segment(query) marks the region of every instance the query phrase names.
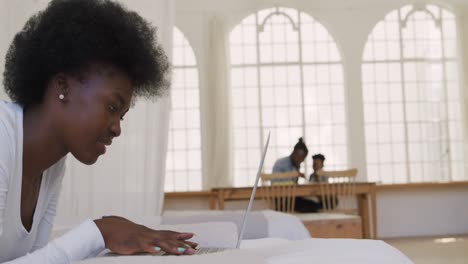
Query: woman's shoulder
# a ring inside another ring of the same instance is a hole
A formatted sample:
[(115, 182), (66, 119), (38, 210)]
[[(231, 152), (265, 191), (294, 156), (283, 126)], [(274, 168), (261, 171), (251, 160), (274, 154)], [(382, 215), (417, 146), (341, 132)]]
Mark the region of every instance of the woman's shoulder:
[(22, 118), (23, 110), (21, 106), (15, 103), (3, 101), (4, 100), (0, 100), (0, 124), (1, 124), (6, 128), (12, 128), (16, 126), (20, 120), (22, 123)]
[(9, 102), (1, 101), (0, 99), (0, 146), (9, 146), (4, 143), (10, 142), (14, 142), (17, 134), (22, 131), (23, 113), (22, 108), (17, 104)]
[(22, 109), (18, 104), (2, 101), (0, 99), (0, 146), (2, 146), (0, 149), (0, 166), (3, 174), (9, 175), (10, 170), (12, 169), (15, 152), (15, 142), (17, 142), (16, 138), (18, 131), (22, 125)]
[(281, 158), (275, 161), (277, 162), (274, 163), (279, 164), (286, 164), (290, 163), (290, 157), (288, 156)]

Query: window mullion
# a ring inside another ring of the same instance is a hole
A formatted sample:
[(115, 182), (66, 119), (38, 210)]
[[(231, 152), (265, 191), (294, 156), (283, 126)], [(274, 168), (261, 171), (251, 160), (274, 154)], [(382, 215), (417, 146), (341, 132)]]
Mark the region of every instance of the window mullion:
[[(452, 169), (451, 146), (450, 132), (449, 117), (449, 106), (448, 97), (447, 76), (446, 65), (445, 61), (442, 61), (443, 76), (444, 98), (443, 102), (445, 103), (446, 111), (444, 118), (446, 126), (446, 137), (444, 140), (447, 148), (443, 150), (444, 154), (446, 153), (448, 157), (448, 162), (447, 166), (448, 170), (448, 176), (450, 180), (453, 180)], [(441, 39), (441, 44), (442, 58), (446, 59), (445, 58), (445, 38), (443, 24), (443, 20), (441, 8), (439, 8), (440, 25)], [(444, 162), (443, 160), (442, 158), (442, 162)]]
[[(256, 31), (256, 63), (257, 75), (258, 97), (258, 102), (259, 124), (259, 137), (260, 139), (259, 146), (262, 146), (263, 142), (264, 142), (263, 127), (263, 113), (262, 108), (263, 110), (262, 103), (261, 82), (260, 61), (260, 39), (259, 34), (260, 34), (259, 30), (258, 11), (255, 15)], [(261, 147), (259, 149), (261, 156)]]
[(406, 97), (405, 90), (406, 88), (404, 66), (404, 45), (403, 40), (402, 27), (401, 10), (398, 10), (399, 37), (400, 45), (400, 70), (401, 76), (402, 98), (403, 114), (404, 134), (405, 146), (406, 160), (407, 182), (411, 182), (410, 157), (409, 154), (408, 128), (407, 121)]
[[(301, 98), (302, 120), (302, 132), (304, 136), (305, 138), (306, 136), (306, 127), (305, 112), (305, 108), (304, 87), (304, 77), (302, 49), (302, 37), (301, 28), (302, 30), (301, 15), (299, 11), (298, 12), (298, 22), (297, 26), (298, 38), (299, 54), (299, 58), (298, 63), (299, 61), (300, 77)], [(307, 160), (305, 160), (305, 175), (308, 175), (308, 168), (307, 164), (308, 164)]]

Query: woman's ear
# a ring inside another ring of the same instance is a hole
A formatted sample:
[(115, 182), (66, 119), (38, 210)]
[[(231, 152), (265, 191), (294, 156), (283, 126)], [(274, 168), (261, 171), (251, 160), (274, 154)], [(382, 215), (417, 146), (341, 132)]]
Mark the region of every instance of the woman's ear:
[(52, 82), (53, 88), (55, 92), (58, 99), (64, 102), (69, 99), (68, 98), (70, 86), (69, 85), (69, 81), (66, 75), (64, 74), (58, 74), (53, 77)]

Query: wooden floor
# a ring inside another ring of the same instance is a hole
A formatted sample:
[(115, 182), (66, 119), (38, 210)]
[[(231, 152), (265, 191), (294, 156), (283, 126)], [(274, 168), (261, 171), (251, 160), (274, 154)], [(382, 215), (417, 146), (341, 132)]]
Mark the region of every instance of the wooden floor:
[(393, 239), (392, 238), (384, 241), (397, 248), (411, 259), (416, 264), (468, 264), (468, 234), (467, 236), (455, 237), (422, 238)]

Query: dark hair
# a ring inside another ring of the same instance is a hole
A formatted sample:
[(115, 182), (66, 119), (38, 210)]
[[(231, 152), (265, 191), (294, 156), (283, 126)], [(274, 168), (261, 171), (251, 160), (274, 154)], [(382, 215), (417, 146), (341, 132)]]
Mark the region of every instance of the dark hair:
[(129, 78), (134, 88), (135, 96), (152, 97), (159, 96), (169, 85), (169, 65), (168, 60), (161, 46), (156, 43), (156, 29), (136, 13), (126, 9), (119, 4), (108, 0), (52, 0), (45, 10), (39, 12), (31, 17), (14, 39), (7, 52), (3, 82), (5, 90), (12, 100), (25, 107), (32, 104), (40, 103), (43, 99), (47, 83), (56, 74), (61, 72), (80, 77), (95, 63), (109, 64), (124, 72)]
[(303, 141), (303, 138), (301, 137), (294, 147), (294, 151), (299, 150), (303, 150), (303, 152), (304, 150), (306, 157), (308, 153), (308, 149), (307, 147)]
[(316, 159), (323, 161), (321, 162), (325, 161), (325, 156), (321, 154), (315, 154), (317, 155), (313, 155), (312, 158), (313, 160), (317, 160)]

